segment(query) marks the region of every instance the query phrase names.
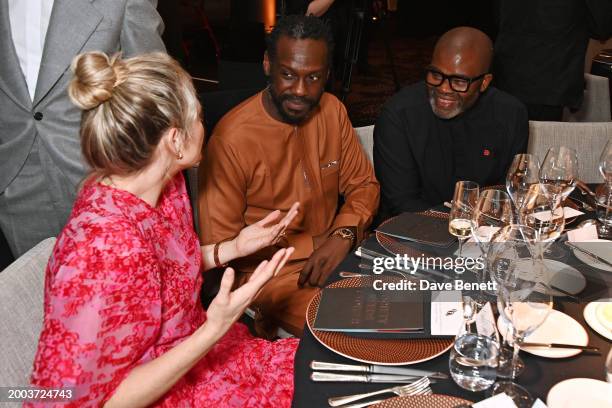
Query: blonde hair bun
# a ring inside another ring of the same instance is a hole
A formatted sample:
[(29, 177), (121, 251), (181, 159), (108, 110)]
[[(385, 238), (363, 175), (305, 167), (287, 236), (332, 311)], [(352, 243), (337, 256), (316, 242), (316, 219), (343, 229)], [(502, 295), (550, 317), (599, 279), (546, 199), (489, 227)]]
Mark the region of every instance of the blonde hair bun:
[(84, 110), (90, 110), (95, 108), (107, 101), (113, 96), (113, 89), (123, 81), (125, 76), (125, 68), (119, 54), (110, 57), (101, 52), (88, 52), (79, 55), (73, 59), (71, 68), (74, 74), (74, 77), (70, 84), (68, 91), (71, 99), (75, 105)]

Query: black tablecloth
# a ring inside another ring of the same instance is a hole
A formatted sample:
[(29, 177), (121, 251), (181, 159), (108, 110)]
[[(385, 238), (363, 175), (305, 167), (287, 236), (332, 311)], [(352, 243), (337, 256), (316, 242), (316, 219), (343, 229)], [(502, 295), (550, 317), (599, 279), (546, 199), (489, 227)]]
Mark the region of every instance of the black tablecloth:
[[(548, 390), (555, 384), (565, 379), (581, 377), (605, 380), (605, 358), (612, 344), (590, 328), (585, 321), (582, 312), (588, 301), (606, 296), (610, 289), (598, 279), (608, 273), (608, 279), (612, 273), (594, 270), (584, 274), (587, 278), (587, 286), (580, 295), (581, 303), (560, 302), (560, 298), (555, 298), (554, 308), (569, 315), (578, 321), (587, 331), (590, 344), (600, 348), (601, 355), (581, 353), (574, 357), (559, 359), (548, 359), (521, 352), (521, 356), (526, 365), (524, 372), (519, 376), (517, 382), (529, 390), (535, 398), (539, 398), (545, 401)], [(311, 372), (309, 365), (312, 360), (341, 363), (358, 364), (331, 351), (317, 341), (306, 327), (300, 342), (295, 361), (295, 389), (293, 407), (326, 407), (328, 397), (346, 395), (377, 390), (392, 385), (388, 384), (344, 383), (315, 383), (309, 379)], [(463, 390), (450, 379), (431, 385), (434, 393), (454, 395), (476, 402), (486, 398), (485, 392), (474, 393)], [(410, 366), (411, 367), (435, 371), (449, 372), (448, 366), (449, 352), (428, 361)], [(338, 280), (340, 271), (348, 271), (359, 272), (359, 258), (351, 253), (341, 264), (332, 275), (328, 283)], [(379, 246), (374, 237), (370, 237), (366, 243), (368, 247), (377, 248), (379, 252), (384, 253), (383, 249)]]

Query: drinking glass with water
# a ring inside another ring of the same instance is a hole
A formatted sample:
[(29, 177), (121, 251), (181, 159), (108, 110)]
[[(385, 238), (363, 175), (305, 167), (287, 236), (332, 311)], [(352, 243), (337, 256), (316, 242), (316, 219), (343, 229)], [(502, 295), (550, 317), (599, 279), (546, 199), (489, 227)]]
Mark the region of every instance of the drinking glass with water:
[(459, 335), (456, 339), (450, 354), (449, 365), (451, 376), (457, 385), (469, 391), (482, 391), (487, 389), (495, 383), (499, 349), (499, 345), (495, 338), (479, 334), (467, 332)]

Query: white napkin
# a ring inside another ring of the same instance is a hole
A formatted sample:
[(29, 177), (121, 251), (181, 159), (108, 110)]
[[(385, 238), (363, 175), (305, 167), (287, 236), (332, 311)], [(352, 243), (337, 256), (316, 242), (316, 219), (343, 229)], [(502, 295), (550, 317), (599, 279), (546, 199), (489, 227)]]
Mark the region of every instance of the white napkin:
[(517, 408), (513, 400), (505, 393), (500, 393), (502, 394), (497, 394), (487, 399), (481, 401), (472, 405), (473, 408)]
[[(578, 216), (584, 214), (584, 213), (574, 209), (570, 207), (565, 207), (563, 208), (564, 212), (564, 215), (565, 219), (566, 219)], [(549, 211), (543, 211), (536, 213), (532, 214), (532, 216), (541, 221), (549, 221), (551, 218), (551, 212)]]
[(598, 239), (598, 234), (596, 225), (586, 225), (586, 226), (576, 229), (567, 232), (569, 242), (587, 242), (592, 241)]

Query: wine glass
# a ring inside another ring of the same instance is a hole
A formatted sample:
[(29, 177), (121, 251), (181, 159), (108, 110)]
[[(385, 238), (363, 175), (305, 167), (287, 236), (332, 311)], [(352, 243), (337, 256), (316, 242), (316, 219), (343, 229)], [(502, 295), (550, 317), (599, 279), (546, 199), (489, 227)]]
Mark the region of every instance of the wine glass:
[(609, 184), (612, 183), (612, 138), (607, 143), (603, 150), (602, 154), (600, 158), (599, 166), (599, 170), (603, 177), (605, 182)]
[(544, 185), (533, 185), (525, 195), (523, 204), (519, 211), (519, 222), (536, 230), (538, 233), (540, 241), (549, 244), (542, 247), (545, 248), (562, 235), (565, 225), (564, 209), (561, 206), (553, 207), (548, 195), (544, 191)]
[(612, 225), (609, 224), (612, 217), (610, 208), (612, 204), (612, 139), (610, 139), (605, 146), (600, 159), (599, 166), (599, 170), (604, 179), (605, 186), (603, 190), (606, 193), (597, 197), (598, 204), (602, 204), (600, 209), (598, 205), (598, 213), (602, 213), (598, 217), (602, 222), (598, 229), (599, 236), (607, 238), (612, 235)]
[(472, 213), (478, 199), (479, 193), (479, 185), (471, 181), (458, 181), (455, 185), (452, 207), (450, 212), (449, 223), (449, 232), (458, 238), (459, 242), (459, 257), (462, 257), (463, 242), (470, 236), (471, 232)]
[(529, 154), (518, 154), (515, 155), (506, 177), (506, 188), (517, 210), (522, 206), (524, 196), (532, 185), (539, 183), (539, 174), (540, 164), (538, 159), (535, 155)]
[(544, 193), (550, 199), (552, 208), (556, 208), (574, 189), (578, 175), (578, 165), (577, 156), (575, 150), (564, 146), (553, 147), (548, 150), (539, 172), (539, 180)]
[[(508, 194), (503, 191), (495, 189), (488, 189), (481, 192), (473, 213), (472, 220), (472, 236), (480, 249), (482, 257), (486, 260), (489, 244), (494, 234), (501, 228), (512, 223), (513, 219), (512, 203)], [(480, 284), (486, 280), (486, 262), (485, 267), (481, 272), (478, 277)], [(477, 299), (478, 306), (482, 306), (483, 300), (481, 295), (481, 299)]]
[[(534, 271), (538, 268), (524, 268), (525, 264), (534, 265), (541, 262), (538, 231), (524, 225), (512, 224), (502, 228), (493, 236), (488, 253), (488, 262), (490, 270), (497, 284), (498, 304), (498, 309), (509, 330), (506, 338), (512, 345), (513, 349), (512, 358), (508, 367), (508, 360), (503, 358), (501, 354), (498, 369), (498, 377), (509, 367), (509, 378), (514, 379), (519, 373), (518, 355), (522, 341), (544, 322), (552, 307), (552, 299), (550, 295), (537, 291), (538, 281)], [(528, 391), (512, 381), (499, 381), (491, 389), (491, 394), (505, 393), (510, 396), (518, 407), (531, 407), (532, 399)], [(518, 273), (519, 270), (527, 273)]]

